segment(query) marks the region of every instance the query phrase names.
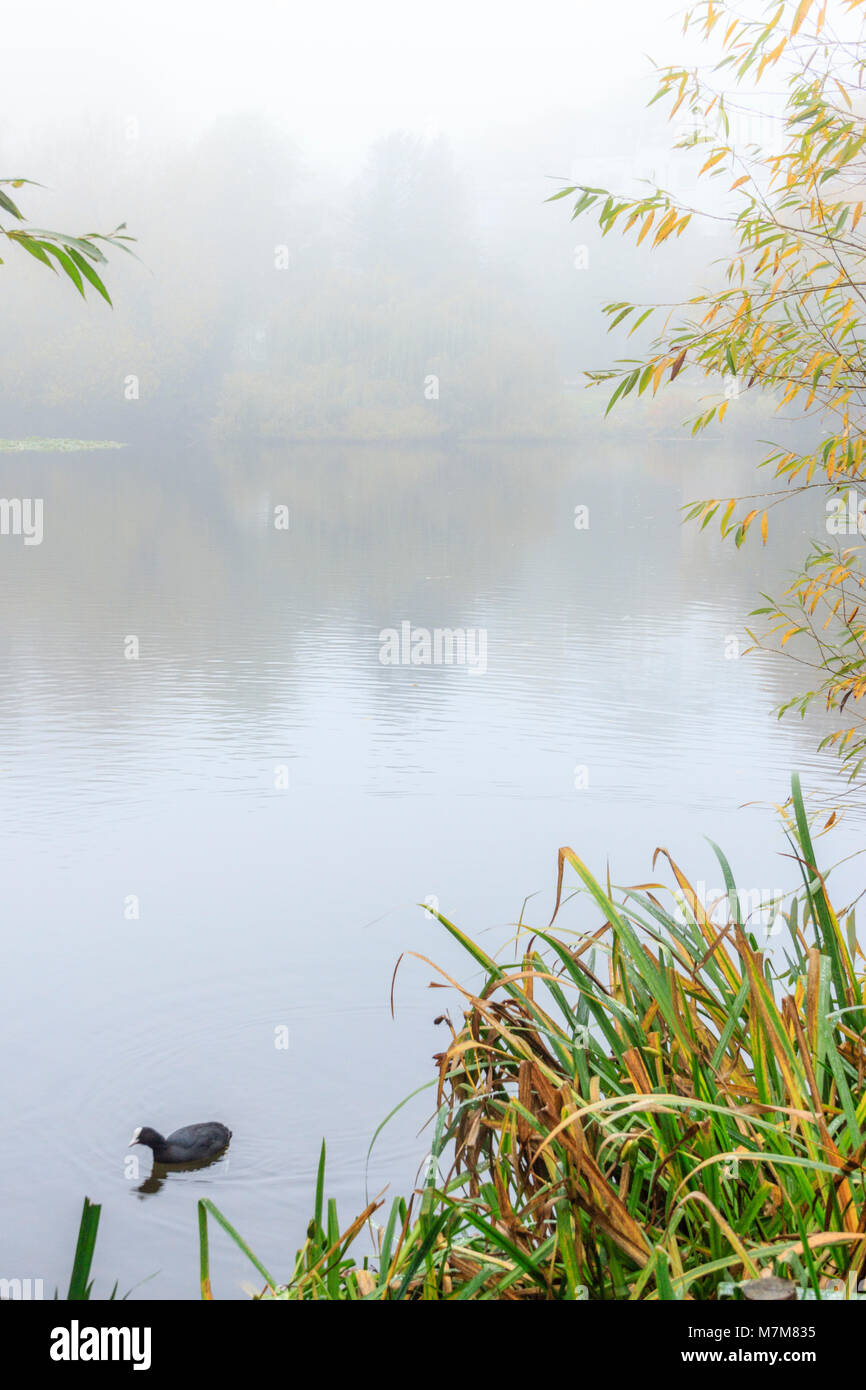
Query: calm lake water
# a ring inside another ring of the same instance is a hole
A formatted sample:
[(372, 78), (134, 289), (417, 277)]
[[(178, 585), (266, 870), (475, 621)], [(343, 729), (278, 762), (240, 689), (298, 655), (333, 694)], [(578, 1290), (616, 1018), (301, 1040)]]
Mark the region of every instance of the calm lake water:
[[(104, 1205), (94, 1270), (98, 1297), (152, 1276), (132, 1297), (197, 1297), (196, 1199), (209, 1195), (273, 1272), (285, 1278), (309, 1220), (320, 1139), (328, 1138), (328, 1188), (347, 1223), (372, 1192), (408, 1190), (426, 1150), (430, 1094), (415, 1099), (383, 1132), (364, 1171), (373, 1131), (400, 1099), (432, 1075), (430, 1057), (445, 1041), (432, 1019), (456, 999), (429, 988), (433, 967), (409, 956), (399, 968), (394, 1019), (388, 1007), (392, 973), (400, 952), (420, 952), (470, 982), (476, 977), (419, 903), (427, 898), (492, 950), (507, 941), (527, 896), (526, 921), (545, 924), (552, 908), (558, 846), (568, 844), (620, 884), (650, 879), (654, 847), (665, 844), (695, 880), (719, 881), (707, 835), (723, 845), (744, 888), (791, 885), (787, 847), (768, 804), (785, 799), (792, 767), (827, 798), (839, 790), (832, 761), (814, 753), (815, 728), (771, 717), (792, 676), (782, 664), (725, 655), (761, 588), (781, 590), (814, 518), (790, 512), (767, 552), (751, 542), (740, 553), (679, 524), (678, 507), (748, 469), (716, 446), (624, 441), (612, 431), (570, 448), (465, 447), (450, 453), (354, 448), (145, 449), (0, 458), (3, 496), (44, 498), (43, 544), (2, 537), (0, 781), (3, 905), (2, 1017), (4, 1114), (0, 1208), (4, 1277), (41, 1278), (65, 1292), (83, 1195)], [(163, 1130), (214, 1118), (235, 1131), (227, 1159), (147, 1190), (150, 1154), (142, 1149), (138, 1176), (126, 1169), (126, 1143), (137, 1124)], [(402, 625), (485, 630), (487, 669), (382, 665), (379, 632)], [(212, 1276), (217, 1297), (237, 1297), (258, 1277), (220, 1231), (214, 1231)], [(833, 859), (859, 848), (863, 825), (850, 814), (831, 842)], [(597, 923), (588, 906), (571, 906), (571, 924)], [(289, 530), (273, 527), (277, 506), (289, 507)], [(589, 530), (574, 528), (579, 505), (589, 507)], [(138, 638), (139, 659), (125, 657), (129, 637)]]

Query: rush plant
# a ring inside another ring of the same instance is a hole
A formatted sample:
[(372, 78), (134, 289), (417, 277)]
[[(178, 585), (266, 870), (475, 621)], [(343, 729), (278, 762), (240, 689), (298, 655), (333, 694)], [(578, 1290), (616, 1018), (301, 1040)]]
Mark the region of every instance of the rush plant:
[[(767, 940), (743, 912), (733, 873), (722, 851), (714, 846), (727, 889), (723, 912), (708, 909), (676, 863), (661, 849), (673, 881), (617, 890), (602, 886), (571, 848), (561, 849), (554, 922), (525, 936), (523, 950), (509, 961), (495, 960), (444, 916), (438, 919), (482, 976), (472, 990), (441, 974), (461, 1001), (462, 1015), (439, 1059), (431, 1149), (424, 1180), (408, 1200), (393, 1200), (385, 1225), (371, 1225), (380, 1197), (343, 1230), (333, 1201), (326, 1204), (323, 1148), (312, 1220), (292, 1271), (282, 1284), (269, 1275), (261, 1297), (288, 1299), (703, 1300), (738, 1296), (742, 1283), (770, 1274), (787, 1278), (812, 1297), (851, 1296), (866, 1275), (866, 1010), (863, 954), (856, 940), (854, 912), (837, 913), (819, 863), (798, 778), (783, 821), (801, 884), (783, 906), (784, 936)], [(202, 1202), (202, 1290), (209, 1297), (205, 1210), (212, 1212), (263, 1273), (261, 1265), (211, 1203)], [(564, 930), (566, 870), (577, 876), (567, 911), (581, 915), (578, 927)]]

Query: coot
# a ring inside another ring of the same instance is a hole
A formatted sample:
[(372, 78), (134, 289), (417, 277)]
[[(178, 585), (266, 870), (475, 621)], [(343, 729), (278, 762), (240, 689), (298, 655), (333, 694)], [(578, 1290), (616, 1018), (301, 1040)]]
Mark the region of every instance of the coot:
[(155, 1162), (164, 1163), (180, 1163), (204, 1160), (217, 1156), (227, 1145), (232, 1135), (232, 1131), (220, 1122), (204, 1122), (183, 1127), (174, 1131), (166, 1138), (150, 1127), (136, 1128), (129, 1145), (142, 1144), (152, 1149)]

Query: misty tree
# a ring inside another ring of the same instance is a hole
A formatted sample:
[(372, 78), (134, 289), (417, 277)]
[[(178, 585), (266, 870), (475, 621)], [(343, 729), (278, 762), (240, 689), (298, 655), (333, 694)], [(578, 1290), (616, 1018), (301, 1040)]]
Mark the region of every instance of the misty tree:
[[(709, 196), (699, 209), (659, 187), (638, 199), (583, 184), (563, 189), (554, 198), (576, 196), (573, 217), (593, 211), (604, 237), (616, 228), (649, 249), (681, 236), (695, 217), (711, 217), (732, 236), (731, 254), (723, 260), (721, 283), (673, 305), (638, 304), (624, 299), (605, 306), (611, 327), (651, 337), (644, 355), (588, 375), (592, 383), (615, 383), (607, 410), (632, 393), (656, 392), (683, 372), (700, 373), (709, 383), (712, 394), (691, 423), (693, 434), (723, 421), (743, 394), (763, 394), (808, 436), (803, 447), (771, 446), (759, 464), (773, 480), (751, 498), (709, 498), (693, 503), (686, 515), (706, 527), (717, 515), (722, 535), (740, 547), (755, 527), (766, 544), (770, 513), (793, 495), (817, 491), (822, 496), (822, 530), (791, 587), (779, 600), (765, 595), (760, 632), (749, 633), (756, 646), (786, 653), (810, 671), (810, 688), (780, 707), (805, 713), (817, 698), (844, 720), (822, 743), (838, 748), (852, 778), (866, 764), (866, 716), (859, 708), (866, 691), (866, 612), (862, 558), (866, 518), (866, 238), (860, 228), (866, 194), (866, 108), (863, 96), (866, 50), (859, 23), (866, 0), (847, 0), (828, 17), (828, 4), (807, 0), (776, 0), (748, 16), (726, 0), (704, 0), (686, 15), (685, 27), (719, 48), (706, 68), (663, 67), (653, 101), (670, 101), (669, 117), (685, 126), (674, 148), (702, 153), (699, 176), (724, 186), (722, 200)], [(771, 77), (774, 89), (761, 106), (756, 95)]]
[[(117, 385), (132, 370), (141, 378), (139, 417), (186, 431), (198, 427), (225, 438), (443, 440), (458, 438), (549, 438), (569, 432), (574, 398), (562, 399), (556, 347), (529, 294), (523, 296), (488, 248), (482, 258), (473, 231), (473, 215), (446, 142), (395, 133), (371, 148), (360, 176), (345, 184), (305, 163), (285, 129), (256, 113), (224, 115), (160, 161), (138, 167), (123, 197), (136, 205), (135, 225), (149, 217), (147, 275), (136, 275), (124, 286), (124, 313), (106, 318), (82, 315), (23, 276), (7, 275), (3, 301), (9, 318), (26, 318), (30, 331), (7, 343), (0, 373), (0, 405), (7, 411), (62, 411), (64, 433), (80, 413), (90, 422), (99, 411), (105, 432), (115, 431), (117, 412), (129, 413)], [(430, 377), (438, 379), (435, 398), (424, 391)], [(48, 343), (53, 371), (43, 370)]]
[(465, 194), (445, 137), (430, 139), (404, 131), (394, 131), (373, 146), (356, 196), (353, 220), (356, 261), (364, 269), (380, 269), (417, 278), (439, 277), (465, 264), (473, 252)]
[(126, 231), (126, 223), (121, 223), (111, 234), (88, 233), (78, 236), (35, 228), (28, 224), (17, 204), (4, 188), (17, 190), (25, 185), (40, 186), (24, 178), (0, 178), (0, 214), (12, 218), (17, 225), (8, 226), (0, 222), (0, 234), (56, 273), (58, 269), (71, 281), (84, 299), (87, 283), (111, 305), (110, 296), (96, 267), (107, 264), (107, 258), (98, 243), (129, 252), (128, 243), (134, 240)]
[[(292, 242), (287, 273), (271, 274), (275, 283), (259, 316), (262, 350), (239, 354), (221, 382), (213, 424), (220, 434), (256, 434), (264, 438), (428, 440), (491, 436), (548, 437), (563, 428), (555, 354), (551, 345), (478, 253), (464, 190), (446, 141), (396, 131), (374, 144), (351, 192), (349, 218), (321, 208), (315, 234)], [(436, 395), (425, 394), (425, 383), (436, 380)]]

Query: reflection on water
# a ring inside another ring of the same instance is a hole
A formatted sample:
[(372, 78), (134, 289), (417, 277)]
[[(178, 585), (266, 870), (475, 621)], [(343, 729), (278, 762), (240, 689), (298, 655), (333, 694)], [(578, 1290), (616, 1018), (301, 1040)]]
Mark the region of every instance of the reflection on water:
[(180, 1175), (202, 1172), (228, 1160), (226, 1155), (214, 1158), (206, 1159), (190, 1162), (167, 1165), (154, 1162), (150, 1172), (140, 1184), (132, 1189), (135, 1196), (142, 1198), (156, 1194), (162, 1189), (167, 1181), (172, 1179), (181, 1180)]
[[(5, 920), (3, 1021), (7, 1126), (2, 1219), (7, 1271), (64, 1285), (84, 1193), (104, 1206), (95, 1270), (98, 1293), (151, 1275), (144, 1297), (196, 1297), (194, 1202), (206, 1192), (273, 1270), (285, 1273), (305, 1230), (321, 1138), (327, 1136), (329, 1184), (346, 1219), (389, 1180), (395, 1190), (413, 1181), (432, 1097), (422, 1094), (387, 1127), (366, 1162), (372, 1132), (397, 1101), (431, 1074), (430, 1055), (441, 1047), (430, 966), (410, 957), (400, 966), (393, 1021), (388, 1000), (394, 962), (405, 949), (471, 975), (420, 904), (429, 899), (493, 948), (507, 937), (528, 894), (527, 921), (549, 917), (557, 847), (567, 843), (620, 883), (647, 879), (654, 846), (664, 843), (696, 878), (718, 878), (704, 834), (723, 844), (744, 886), (789, 882), (772, 814), (740, 804), (783, 801), (793, 765), (813, 790), (833, 791), (833, 766), (814, 755), (815, 729), (770, 719), (769, 708), (786, 694), (786, 668), (729, 653), (760, 588), (780, 588), (806, 547), (790, 528), (765, 552), (736, 552), (679, 527), (678, 507), (712, 491), (713, 449), (623, 448), (612, 434), (578, 449), (452, 452), (276, 450), (250, 457), (190, 451), (3, 457), (3, 495), (44, 498), (44, 541), (38, 548), (2, 538), (0, 807)], [(203, 1172), (127, 1176), (125, 1138), (143, 1118), (164, 1132), (213, 1112), (233, 1128), (232, 1153)], [(488, 669), (381, 664), (380, 632), (407, 623), (418, 629), (484, 629)], [(253, 1275), (231, 1243), (215, 1238), (213, 1283), (226, 1297)], [(837, 835), (838, 855), (857, 844), (850, 818)], [(589, 530), (575, 529), (575, 507), (589, 507)], [(288, 508), (288, 530), (272, 525), (277, 507)]]

